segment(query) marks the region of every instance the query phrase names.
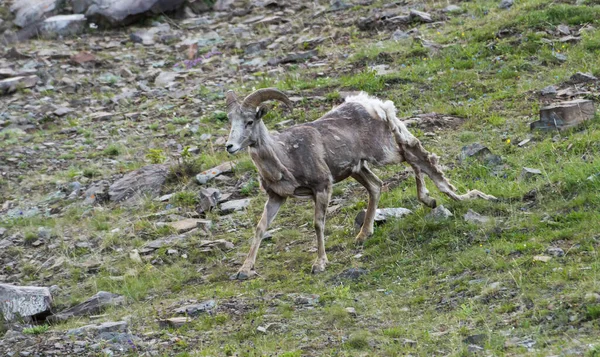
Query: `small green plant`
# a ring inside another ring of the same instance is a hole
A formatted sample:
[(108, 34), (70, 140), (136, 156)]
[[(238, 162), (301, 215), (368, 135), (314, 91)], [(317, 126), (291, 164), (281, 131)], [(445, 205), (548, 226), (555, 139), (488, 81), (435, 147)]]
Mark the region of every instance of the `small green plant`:
[(26, 231), (24, 234), (24, 243), (28, 245), (30, 245), (38, 239), (38, 234), (34, 231)]
[(121, 147), (115, 144), (110, 144), (110, 145), (106, 147), (103, 151), (103, 155), (105, 156), (114, 157), (119, 156), (121, 153)]
[(259, 186), (258, 182), (254, 179), (250, 179), (248, 182), (243, 185), (240, 189), (240, 194), (247, 196), (251, 195)]
[(368, 336), (366, 333), (362, 332), (351, 335), (345, 343), (346, 346), (350, 348), (360, 350), (365, 349), (369, 347)]
[(587, 309), (586, 316), (588, 320), (594, 320), (600, 318), (600, 305), (590, 305), (592, 306), (587, 306)]
[(215, 111), (212, 115), (212, 117), (213, 121), (220, 122), (224, 122), (228, 120), (227, 113), (226, 113), (222, 111)]
[(23, 331), (24, 334), (37, 335), (42, 334), (48, 331), (49, 329), (49, 325), (39, 325), (37, 326), (30, 327), (28, 328), (24, 328)]
[(101, 176), (101, 172), (97, 169), (93, 168), (85, 168), (82, 173), (83, 176), (88, 178), (92, 178)]
[(194, 207), (197, 202), (197, 197), (198, 197), (196, 193), (187, 191), (181, 191), (183, 192), (178, 192), (173, 195), (171, 199), (172, 203), (177, 206), (182, 207)]
[(146, 154), (146, 158), (153, 164), (159, 164), (163, 163), (166, 159), (166, 157), (163, 150), (161, 149), (148, 149), (148, 153)]

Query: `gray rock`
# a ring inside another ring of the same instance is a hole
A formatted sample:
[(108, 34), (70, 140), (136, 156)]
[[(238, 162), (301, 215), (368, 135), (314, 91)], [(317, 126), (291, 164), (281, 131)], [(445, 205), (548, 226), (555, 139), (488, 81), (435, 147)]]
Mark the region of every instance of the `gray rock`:
[(96, 23), (111, 26), (120, 26), (129, 24), (138, 19), (142, 15), (160, 14), (178, 9), (185, 3), (185, 0), (72, 0), (72, 6), (74, 13), (84, 13), (88, 19)]
[(29, 26), (60, 10), (64, 1), (62, 0), (15, 0), (9, 10), (15, 14), (15, 18), (13, 22), (18, 26), (22, 28)]
[(175, 81), (179, 74), (175, 72), (165, 71), (159, 74), (154, 80), (154, 84), (159, 87), (167, 87), (171, 85)]
[(514, 0), (502, 0), (499, 5), (499, 8), (504, 9), (508, 9), (513, 6), (514, 2)]
[[(395, 218), (401, 218), (405, 216), (414, 213), (410, 210), (405, 208), (398, 207), (400, 208), (387, 208), (377, 209), (374, 220), (376, 224), (385, 223), (388, 219)], [(359, 212), (355, 218), (355, 226), (358, 230), (363, 224), (366, 213), (366, 209)]]
[(391, 39), (395, 41), (397, 41), (408, 38), (411, 36), (406, 32), (399, 29), (392, 34)]
[(30, 76), (24, 76), (14, 77), (6, 79), (0, 80), (0, 95), (13, 93), (19, 89), (35, 87), (34, 86), (38, 83), (39, 79), (35, 74)]
[(139, 30), (131, 34), (130, 35), (130, 39), (135, 43), (140, 43), (147, 46), (154, 45), (155, 43), (155, 37), (161, 34), (168, 33), (171, 29), (168, 24), (160, 24), (149, 29), (145, 29)]
[(4, 284), (0, 284), (0, 310), (5, 320), (10, 321), (19, 318), (41, 316), (49, 314), (51, 309), (52, 297), (49, 289), (45, 287), (19, 286)]
[(179, 234), (188, 232), (196, 228), (203, 228), (205, 231), (211, 228), (212, 223), (210, 220), (200, 219), (189, 218), (181, 220), (174, 222), (170, 222), (166, 224), (171, 227)]
[(108, 181), (104, 180), (93, 183), (85, 192), (83, 197), (85, 197), (84, 204), (92, 204), (104, 202), (109, 200), (109, 196), (108, 194), (110, 185)]
[(473, 354), (484, 351), (484, 348), (477, 345), (471, 344), (469, 346), (468, 344), (467, 350), (469, 353), (473, 353)]
[(571, 33), (569, 26), (564, 24), (561, 24), (556, 27), (558, 28), (556, 28), (559, 33), (563, 35), (570, 35)]
[(6, 228), (2, 227), (0, 227), (0, 238), (4, 236), (7, 230)]
[(222, 214), (226, 214), (238, 211), (244, 210), (250, 203), (250, 199), (248, 198), (246, 199), (242, 199), (229, 201), (225, 202), (220, 205), (220, 210)]
[(345, 2), (341, 0), (330, 0), (330, 6), (329, 11), (333, 12), (343, 10), (350, 7), (352, 6), (350, 5)]
[(560, 62), (564, 62), (568, 60), (567, 56), (561, 53), (554, 53), (553, 56), (555, 58)]
[(216, 300), (208, 300), (198, 304), (187, 305), (179, 308), (174, 311), (179, 314), (184, 314), (190, 316), (196, 316), (202, 313), (207, 312), (213, 309), (216, 305)]
[(221, 174), (228, 173), (232, 172), (232, 171), (235, 166), (235, 164), (231, 162), (226, 162), (211, 169), (202, 172), (196, 176), (196, 180), (201, 184), (205, 184)]
[(415, 19), (421, 22), (423, 22), (428, 23), (433, 22), (431, 15), (429, 13), (423, 12), (414, 9), (410, 9), (410, 18), (414, 20)]
[(439, 221), (447, 219), (453, 216), (453, 214), (447, 209), (442, 205), (438, 206), (430, 212), (427, 216), (427, 217), (436, 221)]
[(275, 58), (268, 60), (269, 65), (273, 66), (281, 64), (294, 63), (305, 61), (309, 59), (318, 55), (318, 50), (309, 50), (311, 51), (291, 53), (283, 57)]
[(38, 227), (38, 238), (43, 240), (47, 240), (50, 239), (52, 235), (52, 231), (48, 228), (44, 227)]
[(557, 91), (557, 89), (555, 86), (551, 85), (544, 88), (540, 91), (541, 95), (548, 96), (552, 95), (556, 95)]
[(103, 291), (101, 291), (82, 303), (81, 303), (52, 316), (49, 320), (58, 321), (64, 321), (72, 317), (85, 316), (96, 314), (100, 313), (108, 307), (122, 304), (126, 301), (123, 296)]
[(214, 188), (202, 188), (199, 195), (200, 196), (198, 206), (197, 204), (196, 211), (199, 213), (204, 213), (210, 211), (217, 206), (221, 197), (221, 193), (218, 189)]
[(169, 173), (169, 167), (166, 165), (156, 164), (146, 166), (127, 174), (112, 184), (109, 188), (109, 198), (111, 201), (118, 202), (128, 200), (142, 194), (146, 194), (155, 197), (159, 195), (163, 185), (166, 180)]
[(470, 223), (479, 224), (483, 224), (487, 223), (491, 221), (491, 217), (483, 216), (473, 211), (473, 210), (469, 209), (467, 213), (463, 216), (464, 220)]
[(125, 332), (127, 328), (127, 322), (123, 321), (119, 321), (117, 322), (106, 322), (98, 324), (92, 324), (73, 329), (67, 331), (67, 335), (81, 335), (88, 334), (95, 335), (110, 332)]
[(213, 10), (218, 11), (226, 11), (230, 10), (235, 1), (236, 0), (217, 0), (214, 4), (213, 6)]
[(404, 338), (402, 342), (402, 343), (404, 346), (415, 347), (417, 346), (417, 341), (405, 338)]
[(459, 160), (462, 162), (467, 158), (471, 157), (483, 162), (485, 165), (492, 166), (502, 165), (502, 158), (499, 156), (491, 153), (489, 149), (479, 143), (474, 143), (463, 147), (459, 156)]
[(593, 82), (598, 80), (598, 78), (589, 73), (578, 72), (573, 75), (570, 78), (569, 82), (572, 84), (576, 84)]
[(445, 8), (442, 11), (446, 13), (457, 13), (462, 12), (462, 8), (456, 5), (450, 4), (452, 5), (449, 5)]
[(461, 150), (460, 159), (462, 161), (469, 157), (484, 157), (490, 154), (491, 154), (491, 152), (488, 148), (477, 142), (463, 147)]
[(549, 247), (546, 251), (547, 254), (557, 257), (561, 257), (565, 255), (565, 254), (564, 250), (558, 247)]
[(303, 305), (314, 306), (318, 304), (319, 302), (320, 296), (316, 294), (306, 295), (292, 293), (287, 296), (295, 300), (293, 301), (297, 305)]
[(337, 276), (338, 279), (354, 280), (358, 280), (360, 277), (368, 273), (368, 271), (362, 268), (351, 268), (344, 271)]
[(537, 175), (541, 175), (542, 174), (541, 170), (532, 168), (523, 167), (520, 177), (525, 180), (529, 179)]
[(463, 340), (463, 343), (468, 344), (480, 345), (485, 344), (485, 343), (488, 338), (489, 337), (485, 334), (478, 334), (474, 335), (471, 335), (467, 337)]
[(42, 38), (51, 39), (51, 38), (71, 36), (79, 34), (84, 31), (86, 23), (86, 19), (84, 15), (78, 14), (74, 14), (70, 15), (60, 15), (51, 17), (44, 20), (39, 27), (39, 32)]

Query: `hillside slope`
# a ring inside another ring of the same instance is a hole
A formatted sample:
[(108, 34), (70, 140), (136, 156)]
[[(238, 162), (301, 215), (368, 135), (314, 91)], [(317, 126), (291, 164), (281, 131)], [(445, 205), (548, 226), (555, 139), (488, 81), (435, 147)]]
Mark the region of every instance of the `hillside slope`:
[[(0, 97), (0, 283), (52, 287), (55, 313), (75, 305), (103, 290), (124, 296), (124, 303), (78, 317), (33, 327), (5, 324), (0, 330), (9, 330), (0, 340), (1, 355), (276, 356), (452, 356), (473, 354), (495, 356), (600, 356), (600, 263), (597, 252), (600, 247), (600, 122), (597, 117), (565, 132), (529, 130), (544, 105), (574, 98), (599, 99), (600, 5), (594, 0), (553, 2), (545, 0), (506, 2), (476, 0), (449, 6), (447, 2), (305, 1), (251, 1), (251, 11), (216, 12), (185, 20), (158, 17), (140, 27), (90, 31), (79, 38), (56, 41), (33, 40), (3, 51), (0, 67), (41, 77), (37, 86)], [(271, 130), (314, 120), (342, 101), (347, 92), (363, 90), (395, 102), (400, 114), (427, 149), (438, 154), (448, 176), (461, 192), (474, 188), (498, 197), (499, 201), (452, 202), (427, 182), (431, 194), (454, 215), (438, 221), (417, 200), (411, 169), (400, 164), (374, 170), (386, 183), (380, 207), (406, 207), (414, 214), (379, 226), (363, 248), (354, 246), (354, 217), (366, 205), (367, 193), (352, 179), (336, 185), (327, 220), (326, 246), (330, 263), (326, 272), (315, 276), (309, 272), (315, 256), (312, 202), (289, 200), (271, 227), (272, 237), (264, 241), (257, 259), (258, 278), (246, 281), (229, 280), (242, 263), (265, 200), (258, 186), (257, 173), (246, 153), (231, 157), (223, 149), (228, 130), (223, 93), (232, 88), (242, 95), (270, 85), (285, 91), (296, 104), (291, 114), (275, 104), (265, 120)], [(111, 185), (128, 173), (151, 164), (168, 180), (152, 195), (117, 203), (102, 201), (102, 180)], [(226, 200), (250, 199), (248, 207), (238, 212), (200, 212), (202, 188), (218, 188)], [(199, 186), (194, 175), (232, 159), (236, 169)], [(191, 217), (211, 220), (212, 226), (180, 236), (171, 224)], [(73, 334), (72, 329), (95, 323), (125, 321), (103, 331)], [(155, 30), (156, 34), (148, 44), (132, 43), (130, 33)], [(206, 302), (182, 321), (170, 321), (182, 307)], [(477, 142), (490, 150), (461, 159), (461, 153)]]

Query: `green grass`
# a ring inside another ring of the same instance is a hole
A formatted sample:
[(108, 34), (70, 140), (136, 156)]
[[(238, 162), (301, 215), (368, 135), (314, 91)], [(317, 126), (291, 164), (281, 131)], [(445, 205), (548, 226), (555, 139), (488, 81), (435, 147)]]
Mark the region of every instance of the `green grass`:
[[(56, 304), (65, 308), (102, 290), (125, 295), (128, 305), (106, 311), (111, 321), (133, 315), (130, 331), (171, 343), (164, 355), (197, 356), (329, 356), (468, 355), (469, 340), (481, 335), (475, 343), (485, 350), (484, 355), (556, 356), (571, 350), (576, 355), (599, 356), (600, 305), (594, 294), (600, 294), (599, 234), (594, 222), (600, 221), (600, 179), (597, 158), (600, 153), (600, 117), (561, 134), (529, 131), (529, 123), (537, 118), (541, 105), (537, 91), (549, 85), (560, 85), (577, 71), (600, 74), (600, 30), (585, 30), (578, 43), (560, 43), (552, 31), (562, 23), (576, 30), (587, 24), (600, 28), (600, 7), (594, 1), (581, 5), (535, 0), (518, 2), (509, 10), (500, 10), (496, 1), (479, 0), (459, 3), (465, 13), (452, 15), (440, 26), (417, 25), (421, 38), (441, 45), (434, 51), (413, 40), (391, 41), (389, 32), (359, 32), (352, 26), (339, 26), (337, 36), (319, 46), (319, 57), (328, 57), (330, 67), (289, 66), (282, 72), (254, 72), (235, 83), (241, 96), (253, 89), (274, 86), (300, 97), (291, 114), (276, 104), (264, 119), (270, 130), (287, 118), (299, 123), (314, 120), (341, 101), (340, 91), (363, 90), (394, 101), (402, 118), (431, 112), (460, 117), (463, 123), (452, 129), (411, 128), (427, 149), (439, 155), (447, 175), (461, 193), (474, 188), (499, 197), (498, 201), (453, 202), (439, 193), (430, 180), (426, 184), (432, 195), (455, 215), (442, 223), (426, 218), (430, 210), (417, 201), (414, 179), (398, 180), (402, 165), (374, 169), (389, 189), (383, 192), (379, 207), (407, 207), (415, 214), (379, 226), (362, 248), (354, 246), (354, 216), (366, 206), (367, 192), (352, 179), (334, 186), (333, 197), (341, 207), (327, 217), (326, 244), (330, 264), (326, 273), (312, 276), (309, 269), (315, 257), (312, 202), (289, 199), (275, 220), (273, 237), (263, 242), (257, 258), (258, 278), (241, 282), (228, 279), (242, 263), (265, 201), (253, 163), (247, 155), (229, 156), (214, 140), (227, 135), (228, 126), (222, 90), (202, 85), (197, 94), (204, 108), (166, 98), (150, 98), (122, 110), (148, 112), (147, 122), (123, 124), (123, 129), (133, 129), (126, 138), (114, 129), (106, 139), (92, 125), (80, 133), (86, 141), (72, 140), (54, 127), (33, 135), (31, 141), (20, 142), (24, 134), (12, 130), (1, 134), (0, 147), (7, 152), (16, 145), (38, 145), (51, 141), (73, 146), (61, 158), (69, 162), (54, 173), (32, 166), (34, 174), (0, 181), (4, 198), (14, 200), (24, 191), (40, 200), (57, 188), (39, 179), (50, 175), (52, 183), (106, 179), (149, 162), (175, 164), (164, 193), (175, 193), (169, 202), (155, 202), (150, 197), (138, 205), (67, 206), (52, 217), (19, 218), (5, 224), (24, 244), (7, 248), (20, 261), (17, 269), (25, 281), (59, 285), (68, 295), (57, 295)], [(252, 199), (247, 211), (222, 218), (217, 211), (205, 214), (214, 222), (209, 234), (195, 232), (176, 244), (143, 254), (141, 263), (130, 256), (134, 248), (141, 252), (149, 241), (174, 236), (174, 230), (158, 223), (194, 216), (199, 189), (192, 176), (231, 159), (238, 164), (228, 184), (216, 180), (210, 185)], [(39, 226), (51, 227), (66, 264), (56, 271), (48, 271), (29, 261)], [(219, 311), (194, 318), (191, 323), (177, 330), (161, 330), (155, 320), (173, 316), (173, 306), (214, 298)], [(462, 146), (480, 142), (503, 160), (499, 167), (476, 160), (458, 161)], [(236, 245), (231, 251), (201, 249), (202, 240), (224, 239)], [(462, 217), (470, 209), (494, 219), (487, 225), (466, 223)], [(362, 268), (368, 272), (355, 281), (337, 277), (350, 268)], [(525, 180), (520, 178), (523, 167), (539, 168), (543, 174)], [(172, 144), (200, 147), (200, 155), (184, 154)], [(71, 240), (83, 234), (92, 248), (75, 248)], [(50, 327), (58, 331), (89, 322), (84, 319)], [(438, 15), (445, 2), (429, 2), (424, 9)], [(391, 73), (379, 76), (368, 68), (384, 63)], [(518, 344), (528, 338), (536, 341), (532, 351)], [(299, 301), (298, 295), (319, 297), (308, 305)], [(324, 13), (323, 20), (336, 27), (335, 15)], [(566, 254), (553, 257), (547, 249), (560, 247)], [(38, 150), (41, 159), (55, 159), (54, 155)], [(256, 329), (271, 324), (278, 326), (264, 333)], [(202, 133), (211, 133), (211, 141), (197, 140)], [(524, 148), (516, 145), (525, 137), (532, 139)], [(348, 11), (366, 13), (370, 10), (358, 6)], [(599, 99), (593, 85), (587, 98)], [(566, 62), (555, 60), (557, 52), (566, 55)], [(378, 0), (369, 8), (380, 9), (385, 3)], [(551, 257), (546, 263), (533, 257), (542, 255)], [(358, 316), (349, 315), (347, 307), (354, 307)], [(201, 128), (194, 135), (187, 125)], [(108, 95), (98, 93), (98, 102)]]
[(37, 335), (43, 334), (49, 330), (49, 325), (37, 325), (39, 326), (27, 327), (29, 328), (24, 328), (23, 331), (24, 334)]

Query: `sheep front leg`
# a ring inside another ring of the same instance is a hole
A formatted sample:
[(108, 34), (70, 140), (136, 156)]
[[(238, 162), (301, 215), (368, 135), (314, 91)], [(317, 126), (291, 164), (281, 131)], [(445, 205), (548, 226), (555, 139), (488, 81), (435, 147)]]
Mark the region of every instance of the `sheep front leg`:
[(317, 258), (312, 267), (312, 273), (316, 273), (323, 272), (328, 262), (325, 250), (325, 239), (324, 235), (326, 212), (330, 198), (331, 191), (331, 187), (326, 188), (328, 189), (316, 193), (314, 198), (315, 202), (315, 208), (314, 225), (316, 233), (317, 251)]
[(274, 219), (280, 208), (284, 204), (286, 200), (285, 198), (271, 193), (268, 200), (265, 205), (261, 219), (256, 228), (255, 235), (251, 243), (250, 250), (242, 266), (234, 277), (237, 279), (242, 280), (247, 279), (256, 275), (254, 268), (255, 263), (259, 247), (263, 237), (267, 229)]
[(381, 188), (383, 183), (366, 165), (362, 167), (361, 171), (352, 175), (352, 177), (365, 187), (369, 195), (368, 205), (363, 224), (355, 240), (357, 244), (363, 244), (366, 239), (374, 233), (374, 220), (381, 193)]

